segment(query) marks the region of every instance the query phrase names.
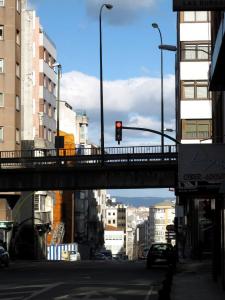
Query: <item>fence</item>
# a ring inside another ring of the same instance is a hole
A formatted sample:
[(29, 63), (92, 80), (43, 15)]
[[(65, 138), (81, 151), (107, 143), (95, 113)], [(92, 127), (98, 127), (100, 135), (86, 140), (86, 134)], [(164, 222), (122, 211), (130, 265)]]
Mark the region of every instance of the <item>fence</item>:
[(78, 251), (78, 244), (76, 243), (72, 243), (70, 244), (63, 244), (53, 245), (47, 246), (47, 260), (62, 260), (62, 253), (65, 251)]

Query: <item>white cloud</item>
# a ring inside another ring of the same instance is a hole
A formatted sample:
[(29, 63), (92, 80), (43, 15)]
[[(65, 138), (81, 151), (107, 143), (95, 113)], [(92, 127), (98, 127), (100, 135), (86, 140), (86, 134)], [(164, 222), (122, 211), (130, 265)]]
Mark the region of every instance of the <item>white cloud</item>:
[(102, 4), (107, 3), (109, 3), (113, 5), (113, 10), (109, 13), (105, 15), (105, 19), (110, 23), (116, 25), (121, 25), (130, 23), (138, 17), (139, 17), (140, 13), (147, 10), (151, 11), (154, 7), (156, 3), (158, 4), (160, 0), (107, 0), (109, 1), (101, 0), (85, 0), (86, 2), (87, 14), (91, 17), (97, 19), (99, 14), (99, 10)]
[[(104, 100), (104, 110), (105, 128), (106, 136), (105, 140), (109, 142), (114, 140), (114, 120), (123, 120), (124, 126), (134, 126), (154, 129), (155, 130), (160, 130), (161, 88), (161, 83), (160, 78), (142, 77), (123, 80), (107, 81), (103, 82)], [(99, 80), (97, 78), (75, 71), (74, 72), (64, 73), (61, 80), (61, 91), (62, 99), (67, 101), (76, 110), (85, 110), (90, 120), (89, 132), (92, 140), (96, 143), (100, 141), (98, 137), (100, 124), (99, 118), (100, 112)], [(164, 77), (164, 100), (165, 122), (165, 127), (174, 128), (173, 121), (174, 117), (173, 113), (175, 104), (174, 101), (174, 76), (170, 75)], [(131, 138), (135, 136), (138, 139), (146, 135), (130, 132), (129, 135)]]

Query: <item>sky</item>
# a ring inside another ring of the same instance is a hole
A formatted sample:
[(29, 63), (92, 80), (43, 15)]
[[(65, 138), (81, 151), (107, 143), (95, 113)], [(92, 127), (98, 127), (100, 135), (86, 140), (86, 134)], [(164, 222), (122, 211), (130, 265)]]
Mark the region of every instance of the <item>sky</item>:
[[(100, 144), (100, 126), (99, 63), (100, 59), (99, 50), (99, 16), (100, 8), (103, 3), (113, 4), (113, 9), (109, 10), (104, 7), (102, 13), (103, 90), (104, 102), (105, 146), (118, 146), (115, 141), (114, 124), (115, 120), (121, 120), (125, 126), (143, 127), (160, 131), (161, 125), (160, 117), (161, 113), (161, 68), (160, 51), (157, 47), (160, 43), (160, 36), (158, 30), (152, 27), (152, 23), (157, 23), (161, 31), (164, 44), (176, 45), (176, 14), (172, 10), (172, 0), (68, 0), (64, 1), (58, 0), (29, 0), (29, 7), (36, 10), (44, 30), (55, 43), (57, 50), (57, 60), (62, 66), (63, 74), (61, 80), (61, 99), (66, 101), (72, 106), (74, 110), (85, 111), (89, 119), (89, 140), (95, 144)], [(175, 80), (174, 76), (175, 58), (175, 52), (163, 51), (164, 101), (164, 127), (175, 129)], [(160, 136), (153, 134), (124, 130), (121, 146), (138, 145), (160, 145)], [(134, 195), (138, 193), (142, 196), (174, 196), (168, 189), (154, 190), (145, 189), (138, 192), (133, 190), (115, 191), (110, 193), (124, 196)]]

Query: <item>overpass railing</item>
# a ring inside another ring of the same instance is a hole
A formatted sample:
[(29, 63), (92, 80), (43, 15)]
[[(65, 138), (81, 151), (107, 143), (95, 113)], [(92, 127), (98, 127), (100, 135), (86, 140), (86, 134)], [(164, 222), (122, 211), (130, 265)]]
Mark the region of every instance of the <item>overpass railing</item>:
[(94, 147), (81, 148), (63, 149), (58, 150), (54, 149), (38, 149), (14, 151), (0, 151), (0, 168), (21, 168), (41, 166), (42, 167), (55, 167), (64, 165), (68, 167), (81, 164), (83, 166), (86, 164), (102, 164), (102, 160), (104, 159), (104, 164), (117, 164), (158, 162), (167, 161), (172, 161), (177, 160), (177, 149), (176, 145), (164, 146), (164, 153), (161, 152), (161, 146), (140, 146), (118, 147), (109, 147), (105, 148), (104, 155), (101, 155), (101, 149)]

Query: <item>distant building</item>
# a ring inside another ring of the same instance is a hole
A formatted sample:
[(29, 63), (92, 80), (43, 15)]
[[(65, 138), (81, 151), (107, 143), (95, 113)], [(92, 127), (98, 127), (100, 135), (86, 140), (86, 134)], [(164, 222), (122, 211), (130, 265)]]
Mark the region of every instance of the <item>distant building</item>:
[(166, 226), (170, 224), (174, 224), (175, 212), (175, 205), (174, 201), (168, 201), (170, 200), (162, 202), (149, 207), (149, 220), (150, 224), (149, 229), (149, 239), (150, 243), (149, 247), (152, 243), (159, 242), (167, 242), (166, 235)]
[[(127, 209), (127, 213), (126, 234), (126, 254), (130, 260), (136, 259), (138, 258), (140, 253), (144, 251), (142, 250), (148, 246), (148, 226), (149, 208), (147, 207), (129, 207), (128, 205)], [(145, 224), (144, 227), (144, 233), (143, 230), (143, 224)]]
[(104, 241), (105, 241), (104, 245), (106, 249), (111, 251), (114, 258), (115, 257), (122, 257), (125, 255), (124, 242), (124, 231), (117, 228), (116, 227), (107, 225), (105, 228), (104, 233)]

